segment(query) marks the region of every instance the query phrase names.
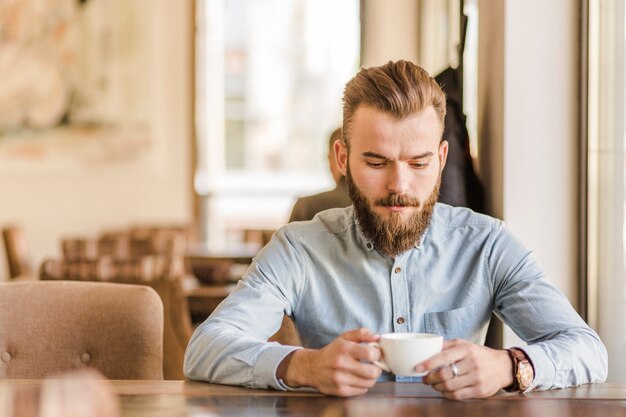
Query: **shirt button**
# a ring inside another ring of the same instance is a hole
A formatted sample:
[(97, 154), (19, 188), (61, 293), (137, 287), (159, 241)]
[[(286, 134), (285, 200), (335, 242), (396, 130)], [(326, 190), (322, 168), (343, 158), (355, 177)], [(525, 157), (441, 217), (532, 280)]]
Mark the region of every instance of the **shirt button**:
[(7, 361), (8, 363), (11, 359), (11, 354), (8, 352), (3, 352), (0, 356), (1, 360), (6, 363)]
[(405, 321), (404, 317), (398, 317), (397, 320), (396, 320), (398, 324), (403, 324)]
[(88, 353), (83, 353), (80, 358), (83, 363), (88, 363), (91, 359), (90, 354)]
[(402, 271), (401, 267), (396, 267), (394, 271), (397, 275), (398, 274)]

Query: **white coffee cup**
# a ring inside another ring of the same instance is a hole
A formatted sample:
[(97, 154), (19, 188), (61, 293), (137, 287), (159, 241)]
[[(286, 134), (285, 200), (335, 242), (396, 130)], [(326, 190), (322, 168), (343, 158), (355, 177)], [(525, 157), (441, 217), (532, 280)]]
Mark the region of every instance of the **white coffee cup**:
[(416, 365), (436, 354), (442, 350), (443, 342), (443, 336), (430, 333), (388, 333), (380, 336), (380, 341), (368, 344), (381, 350), (381, 360), (372, 362), (385, 371), (401, 376), (424, 376), (426, 372), (419, 373), (415, 371)]

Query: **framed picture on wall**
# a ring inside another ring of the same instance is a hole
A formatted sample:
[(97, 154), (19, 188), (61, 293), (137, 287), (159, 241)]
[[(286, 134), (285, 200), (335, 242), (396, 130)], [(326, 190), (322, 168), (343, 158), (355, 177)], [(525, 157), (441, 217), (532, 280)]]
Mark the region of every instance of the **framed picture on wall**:
[(155, 56), (159, 51), (155, 37), (160, 29), (154, 24), (156, 9), (150, 0), (5, 0), (0, 3), (0, 119), (0, 169), (58, 171), (150, 159), (156, 145), (154, 138), (154, 93), (158, 87), (152, 70)]

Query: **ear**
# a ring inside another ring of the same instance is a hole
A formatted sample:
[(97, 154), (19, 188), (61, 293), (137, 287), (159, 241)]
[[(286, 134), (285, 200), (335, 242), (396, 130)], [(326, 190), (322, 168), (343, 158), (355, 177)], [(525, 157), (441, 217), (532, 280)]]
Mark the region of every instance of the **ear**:
[(347, 171), (348, 151), (345, 142), (341, 140), (337, 140), (334, 144), (334, 152), (337, 166), (342, 175), (346, 176)]
[(439, 145), (439, 150), (438, 150), (440, 165), (440, 170), (442, 171), (445, 166), (447, 159), (449, 145), (447, 141), (443, 140)]

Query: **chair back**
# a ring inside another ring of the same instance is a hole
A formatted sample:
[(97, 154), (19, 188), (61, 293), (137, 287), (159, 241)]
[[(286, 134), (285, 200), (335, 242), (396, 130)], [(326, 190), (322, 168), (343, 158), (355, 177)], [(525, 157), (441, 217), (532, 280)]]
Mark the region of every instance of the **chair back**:
[(3, 228), (2, 232), (10, 278), (14, 278), (22, 276), (29, 276), (33, 273), (30, 261), (30, 255), (24, 234), (20, 228), (12, 226)]
[(162, 300), (164, 313), (163, 342), (163, 375), (165, 379), (172, 380), (184, 379), (183, 369), (184, 353), (192, 332), (192, 326), (188, 303), (182, 288), (182, 280), (173, 275), (164, 258), (156, 256), (147, 256), (140, 259), (117, 261), (107, 257), (91, 260), (62, 260), (48, 259), (43, 262), (40, 268), (40, 280), (49, 280), (103, 281), (127, 284), (136, 284), (147, 285), (154, 289)]
[(51, 374), (88, 367), (94, 368), (110, 379), (163, 379), (163, 305), (157, 293), (147, 286), (110, 283), (57, 281), (23, 281), (0, 283), (0, 378), (39, 379)]

